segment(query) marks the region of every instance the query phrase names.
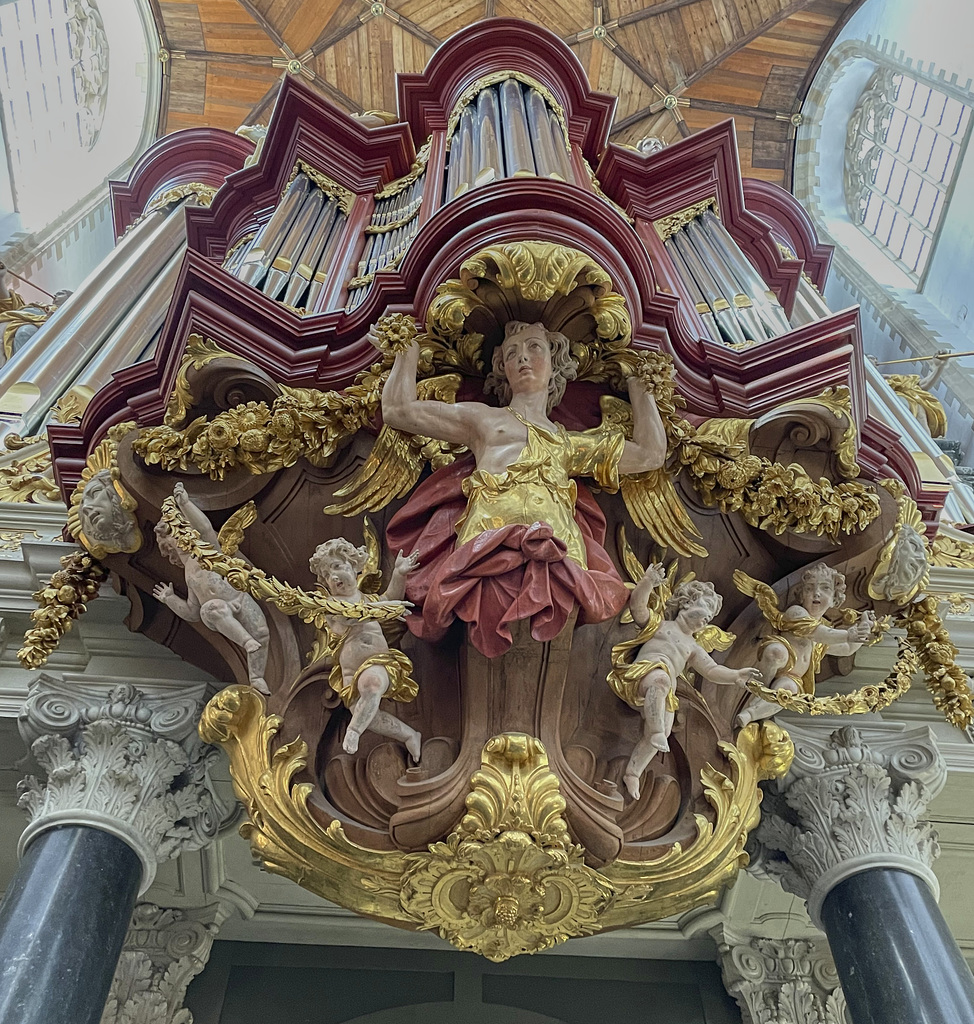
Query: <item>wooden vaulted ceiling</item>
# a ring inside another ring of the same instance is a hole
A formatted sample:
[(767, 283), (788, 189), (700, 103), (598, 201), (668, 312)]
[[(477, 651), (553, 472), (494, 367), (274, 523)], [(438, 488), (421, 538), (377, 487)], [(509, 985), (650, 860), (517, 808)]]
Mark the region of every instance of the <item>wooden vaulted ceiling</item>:
[(793, 115), (798, 115), (812, 76), (835, 33), (862, 0), (595, 0), (528, 0), (514, 6), (507, 0), (284, 0), (151, 0), (164, 49), (165, 88), (160, 122), (162, 133), (203, 125), (234, 129), (240, 125), (267, 121), (282, 75), (300, 73), (345, 111), (396, 110), (395, 72), (422, 72), (437, 45), (459, 29), (484, 18), (507, 15), (536, 21), (562, 36), (579, 57), (595, 89), (619, 96), (611, 140), (628, 144), (650, 134), (669, 142), (732, 116), (736, 119), (743, 174), (790, 186)]

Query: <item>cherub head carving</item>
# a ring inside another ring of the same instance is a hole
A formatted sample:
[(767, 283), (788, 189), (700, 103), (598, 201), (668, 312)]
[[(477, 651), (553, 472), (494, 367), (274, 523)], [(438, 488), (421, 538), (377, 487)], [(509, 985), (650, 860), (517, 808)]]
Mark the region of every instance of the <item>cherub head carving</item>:
[(121, 484), (115, 458), (115, 443), (111, 440), (104, 440), (88, 459), (80, 481), (72, 496), (68, 519), (68, 527), (73, 537), (81, 542), (96, 559), (112, 553), (132, 553), (141, 546), (142, 538), (134, 511), (138, 504)]
[(571, 355), (569, 339), (562, 333), (548, 330), (543, 323), (528, 323), (512, 320), (505, 324), (504, 339), (495, 347), (492, 358), (492, 370), (487, 376), (484, 387), (485, 393), (496, 395), (502, 405), (509, 405), (514, 390), (505, 367), (505, 346), (519, 338), (523, 341), (531, 336), (546, 341), (550, 354), (550, 365), (547, 369), (547, 412), (551, 411), (562, 399), (568, 382), (575, 379), (577, 372), (577, 363)]
[(353, 595), (357, 587), (358, 576), (367, 567), (369, 555), (365, 547), (357, 547), (344, 538), (336, 538), (324, 542), (316, 547), (309, 564), (318, 581), (332, 596), (341, 597)]
[[(686, 612), (696, 621), (692, 624), (694, 632), (710, 622), (719, 612), (722, 606), (722, 597), (716, 591), (712, 583), (708, 581), (691, 580), (677, 586), (664, 608), (664, 616), (669, 619), (676, 619), (682, 612)], [(699, 619), (699, 626), (695, 623)]]
[(816, 563), (803, 571), (795, 588), (796, 601), (813, 616), (820, 617), (831, 608), (841, 606), (846, 596), (846, 578), (841, 572), (823, 563)]

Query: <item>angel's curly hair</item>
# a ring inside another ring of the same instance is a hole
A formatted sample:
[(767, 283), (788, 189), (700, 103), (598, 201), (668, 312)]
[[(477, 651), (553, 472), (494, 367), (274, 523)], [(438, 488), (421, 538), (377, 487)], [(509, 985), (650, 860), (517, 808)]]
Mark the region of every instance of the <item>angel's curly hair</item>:
[(503, 344), (529, 327), (542, 326), (551, 351), (552, 374), (548, 386), (547, 413), (557, 406), (563, 398), (568, 382), (577, 378), (578, 362), (571, 356), (569, 339), (563, 333), (548, 330), (541, 322), (532, 323), (512, 320), (505, 323), (504, 338), (494, 349), (492, 357), (492, 369), (485, 380), (484, 393), (495, 395), (503, 406), (511, 401), (512, 391), (503, 368)]
[(846, 595), (846, 580), (844, 574), (830, 566), (820, 562), (805, 569), (802, 573), (795, 587), (794, 593), (800, 603), (802, 597), (807, 586), (819, 582), (827, 582), (832, 584), (834, 594), (832, 607), (838, 607), (844, 602)]
[(711, 620), (719, 613), (723, 602), (722, 596), (717, 593), (712, 583), (708, 581), (691, 580), (676, 587), (672, 595), (665, 605), (664, 614), (667, 618), (675, 618), (680, 611), (702, 598), (709, 607)]
[(344, 538), (333, 538), (318, 545), (309, 562), (310, 568), (317, 578), (321, 579), (325, 571), (325, 563), (331, 559), (338, 558), (350, 565), (359, 574), (366, 567), (368, 560), (368, 554), (365, 547), (357, 547)]

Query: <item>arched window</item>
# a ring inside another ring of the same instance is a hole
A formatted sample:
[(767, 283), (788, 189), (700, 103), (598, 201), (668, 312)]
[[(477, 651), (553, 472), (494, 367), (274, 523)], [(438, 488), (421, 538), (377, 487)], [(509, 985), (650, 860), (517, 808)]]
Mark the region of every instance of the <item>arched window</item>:
[(879, 67), (869, 80), (854, 109), (848, 128), (844, 185), (850, 218), (917, 282), (921, 276), (931, 252), (970, 127), (970, 107), (940, 91), (890, 67)]

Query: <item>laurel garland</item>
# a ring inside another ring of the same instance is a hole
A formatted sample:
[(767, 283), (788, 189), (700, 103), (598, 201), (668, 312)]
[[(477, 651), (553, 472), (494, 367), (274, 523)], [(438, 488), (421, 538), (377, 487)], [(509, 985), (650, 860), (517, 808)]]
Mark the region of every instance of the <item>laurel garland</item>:
[(61, 569), (53, 574), (48, 585), (33, 595), (38, 607), (30, 614), (34, 625), (25, 634), (24, 645), (18, 652), (18, 658), (24, 668), (33, 669), (41, 667), (56, 648), (62, 636), (72, 628), (73, 622), (86, 611), (87, 603), (98, 596), (100, 585), (108, 579), (108, 570), (85, 551), (80, 550), (60, 558)]
[(907, 607), (897, 623), (906, 629), (908, 639), (916, 651), (935, 705), (950, 723), (964, 730), (974, 724), (974, 709), (968, 677), (956, 663), (958, 649), (954, 646), (939, 614), (938, 598), (929, 595)]

